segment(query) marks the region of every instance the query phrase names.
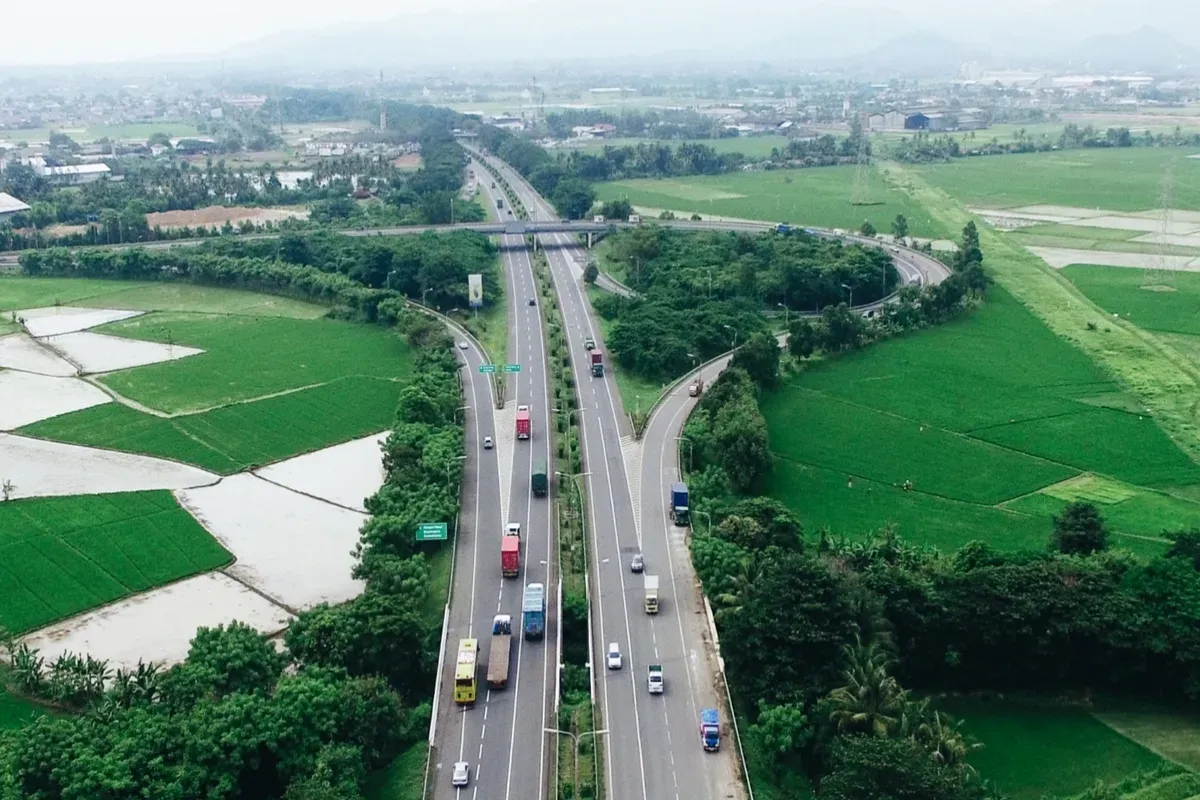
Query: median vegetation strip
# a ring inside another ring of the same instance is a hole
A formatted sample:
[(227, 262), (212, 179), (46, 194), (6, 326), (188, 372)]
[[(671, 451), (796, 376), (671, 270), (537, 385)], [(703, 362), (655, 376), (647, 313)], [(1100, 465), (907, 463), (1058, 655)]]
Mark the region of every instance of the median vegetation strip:
[[(533, 253), (534, 274), (538, 283), (545, 326), (554, 409), (554, 463), (557, 476), (555, 494), (560, 568), (563, 580), (562, 637), (560, 703), (556, 727), (578, 736), (596, 729), (596, 714), (592, 703), (588, 628), (590, 616), (587, 588), (589, 541), (587, 506), (582, 479), (582, 457), (578, 411), (579, 403), (562, 313), (544, 252)], [(582, 739), (578, 748), (570, 736), (559, 736), (557, 797), (563, 800), (604, 796), (597, 782), (602, 744), (592, 736)], [(576, 773), (580, 778), (578, 787), (573, 783)]]

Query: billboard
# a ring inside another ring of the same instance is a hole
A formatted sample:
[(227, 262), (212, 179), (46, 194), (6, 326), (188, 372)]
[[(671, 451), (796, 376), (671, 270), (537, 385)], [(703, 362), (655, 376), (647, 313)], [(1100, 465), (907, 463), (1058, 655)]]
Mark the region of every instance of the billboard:
[(478, 308), (482, 306), (483, 295), (482, 278), (481, 274), (471, 274), (468, 276), (469, 288), (469, 305), (473, 308)]

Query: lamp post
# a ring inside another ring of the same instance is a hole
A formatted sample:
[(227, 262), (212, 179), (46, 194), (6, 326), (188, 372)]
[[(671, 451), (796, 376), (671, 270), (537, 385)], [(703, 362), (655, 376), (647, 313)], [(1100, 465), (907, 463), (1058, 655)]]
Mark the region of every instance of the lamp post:
[(790, 309), (783, 303), (777, 303), (777, 306), (784, 309), (785, 313), (785, 330), (788, 329), (789, 323), (789, 317)]
[(689, 474), (692, 470), (692, 465), (693, 443), (688, 437), (682, 436), (677, 436), (675, 438), (677, 441), (686, 442), (689, 447), (688, 470)]
[(711, 537), (711, 515), (707, 512), (698, 509), (694, 512), (698, 514), (703, 514), (706, 519), (707, 525), (707, 532)]
[(583, 738), (589, 736), (595, 737), (610, 733), (607, 729), (595, 731), (587, 731), (577, 735), (565, 730), (547, 727), (543, 729), (545, 733), (552, 733), (570, 736), (574, 742), (574, 791), (573, 796), (578, 798), (579, 780), (579, 770), (578, 766), (579, 752), (580, 745)]
[(725, 323), (722, 327), (733, 332), (733, 339), (731, 349), (736, 349), (736, 343), (738, 335), (738, 331), (732, 326)]
[(446, 471), (448, 491), (452, 491), (452, 486), (451, 482), (452, 478), (451, 473), (451, 469), (453, 462), (465, 460), (468, 456), (462, 455), (454, 458), (446, 464)]
[(850, 308), (853, 308), (853, 287), (847, 284), (841, 284), (842, 288), (847, 289), (849, 293), (849, 304)]

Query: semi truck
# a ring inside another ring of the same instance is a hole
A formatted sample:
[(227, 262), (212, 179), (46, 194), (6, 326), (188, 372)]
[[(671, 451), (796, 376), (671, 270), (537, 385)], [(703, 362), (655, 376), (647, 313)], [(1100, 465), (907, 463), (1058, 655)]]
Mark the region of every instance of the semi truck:
[(546, 463), (545, 459), (534, 459), (531, 477), (531, 487), (534, 495), (540, 497), (546, 496), (548, 489), (548, 477)]
[(591, 373), (594, 377), (602, 377), (604, 374), (603, 355), (601, 351), (597, 349), (593, 349), (590, 353)]
[(645, 587), (645, 609), (647, 614), (657, 614), (659, 609), (659, 577), (655, 575), (647, 575), (644, 577)]
[[(503, 199), (497, 199), (496, 203), (498, 209), (502, 209), (503, 207)], [(493, 183), (493, 187), (494, 189), (494, 185)]]
[(648, 692), (651, 694), (662, 694), (664, 690), (664, 683), (662, 665), (649, 665), (648, 672)]
[(709, 752), (718, 751), (720, 747), (720, 734), (719, 715), (717, 709), (702, 709), (700, 719), (699, 732), (702, 745), (704, 750)]
[(501, 548), (502, 577), (515, 577), (519, 575), (520, 563), (520, 537), (515, 535), (506, 535), (502, 537)]
[(703, 377), (698, 375), (694, 381), (688, 386), (688, 394), (692, 397), (698, 397), (703, 393), (704, 385)]
[(529, 407), (525, 405), (518, 406), (516, 417), (516, 429), (517, 439), (531, 439), (531, 421)]
[(522, 606), (524, 634), (526, 640), (539, 640), (544, 637), (545, 629), (545, 589), (542, 583), (534, 583), (526, 586), (524, 593)]
[(670, 502), (671, 514), (673, 521), (676, 526), (687, 526), (689, 523), (689, 498), (687, 486), (682, 483), (675, 483), (671, 485), (670, 494)]
[(489, 657), (487, 675), (487, 681), (490, 688), (497, 689), (505, 688), (508, 682), (510, 667), (511, 633), (511, 615), (501, 614), (494, 617), (491, 642), (489, 648)]

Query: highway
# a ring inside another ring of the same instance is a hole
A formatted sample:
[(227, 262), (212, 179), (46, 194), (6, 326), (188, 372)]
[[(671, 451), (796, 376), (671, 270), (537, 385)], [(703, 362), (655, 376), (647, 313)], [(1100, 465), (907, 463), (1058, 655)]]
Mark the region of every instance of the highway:
[[(592, 378), (583, 339), (591, 336), (603, 351), (604, 346), (583, 287), (582, 274), (586, 260), (568, 234), (543, 234), (540, 238), (545, 247), (563, 312), (581, 404), (580, 426), (593, 546), (593, 640), (600, 712), (607, 730), (604, 765), (607, 796), (616, 800), (714, 800), (743, 794), (728, 738), (721, 754), (704, 753), (696, 732), (700, 708), (716, 706), (715, 664), (694, 625), (692, 606), (682, 595), (697, 597), (694, 581), (681, 587), (675, 577), (677, 556), (670, 552), (662, 525), (646, 526), (641, 501), (640, 460), (612, 377)], [(660, 612), (653, 617), (644, 613), (644, 577), (629, 571), (630, 556), (639, 550), (646, 555), (646, 574), (660, 575)], [(514, 172), (493, 159), (535, 220), (550, 218), (554, 211)], [(662, 664), (668, 688), (662, 696), (650, 696), (645, 685), (648, 665)], [(605, 669), (607, 643), (617, 642), (626, 662), (620, 671)], [(685, 552), (683, 562), (691, 569)]]
[[(450, 622), (446, 638), (435, 749), (434, 798), (461, 800), (539, 800), (547, 796), (548, 780), (557, 771), (551, 740), (542, 732), (555, 706), (557, 688), (558, 572), (551, 499), (532, 496), (531, 471), (536, 458), (550, 463), (550, 423), (546, 357), (540, 308), (526, 303), (537, 295), (530, 259), (521, 236), (501, 239), (501, 255), (509, 324), (509, 354), (494, 354), (497, 361), (520, 364), (521, 372), (507, 376), (505, 410), (495, 412), (492, 376), (479, 373), (479, 366), (488, 361), (473, 340), (463, 353), (469, 372), (463, 374), (468, 407), (466, 473)], [(497, 613), (511, 614), (514, 627), (509, 685), (505, 689), (489, 690), (486, 679), (492, 620)], [(465, 710), (453, 703), (453, 678), (459, 638), (479, 639), (478, 702)], [(547, 586), (547, 617), (545, 639), (527, 642), (521, 634), (521, 602), (525, 584), (538, 582)], [(520, 577), (506, 579), (501, 576), (499, 549), (505, 522), (521, 524), (523, 545)], [(515, 436), (515, 407), (529, 404), (533, 421), (531, 439), (518, 441)], [(472, 770), (471, 786), (463, 790), (451, 787), (451, 768), (455, 761), (468, 761)], [(482, 437), (492, 435), (495, 449), (483, 450)]]

